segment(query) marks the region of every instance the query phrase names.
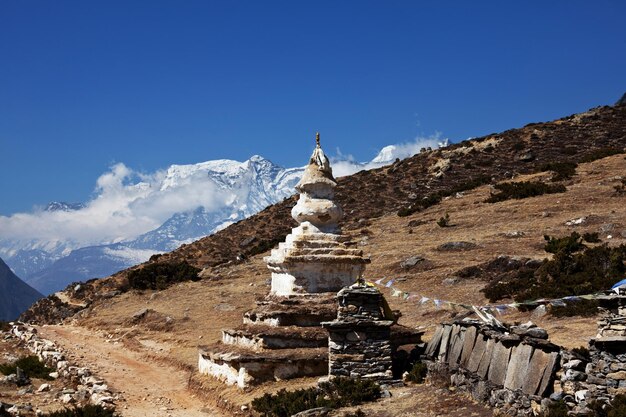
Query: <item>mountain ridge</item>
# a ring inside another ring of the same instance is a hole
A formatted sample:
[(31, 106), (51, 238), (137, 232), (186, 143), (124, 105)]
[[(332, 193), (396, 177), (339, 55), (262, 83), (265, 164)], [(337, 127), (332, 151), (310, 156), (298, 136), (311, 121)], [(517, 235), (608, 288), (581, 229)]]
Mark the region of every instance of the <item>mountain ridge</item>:
[(7, 264), (0, 258), (0, 320), (8, 321), (17, 319), (19, 315), (23, 313), (27, 308), (39, 299), (44, 296), (38, 292), (23, 281), (16, 275), (11, 270)]

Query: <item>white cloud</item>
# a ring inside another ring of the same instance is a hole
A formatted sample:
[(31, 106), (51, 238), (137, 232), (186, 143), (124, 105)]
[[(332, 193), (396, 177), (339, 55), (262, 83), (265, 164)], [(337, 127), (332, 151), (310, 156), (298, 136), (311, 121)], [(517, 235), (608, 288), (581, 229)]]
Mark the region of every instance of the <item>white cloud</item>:
[(335, 177), (350, 175), (362, 170), (366, 170), (378, 168), (393, 163), (397, 158), (404, 159), (419, 153), (422, 148), (436, 148), (448, 145), (448, 139), (442, 138), (441, 134), (437, 133), (429, 137), (416, 137), (412, 142), (401, 143), (393, 145), (389, 145), (380, 150), (376, 157), (369, 162), (365, 163), (361, 163), (355, 162), (353, 156), (342, 154), (340, 150), (337, 150), (337, 156), (332, 158), (331, 164), (333, 169), (333, 173)]
[(44, 242), (65, 241), (72, 242), (74, 247), (122, 241), (133, 238), (159, 226), (174, 213), (194, 209), (201, 205), (212, 211), (232, 201), (232, 193), (220, 189), (205, 175), (199, 174), (182, 179), (179, 186), (160, 191), (165, 174), (162, 170), (152, 174), (139, 174), (123, 164), (119, 163), (114, 165), (97, 179), (94, 198), (87, 202), (83, 209), (72, 211), (51, 211), (37, 210), (31, 213), (19, 213), (9, 216), (0, 216), (0, 240), (19, 241), (23, 242), (35, 240)]

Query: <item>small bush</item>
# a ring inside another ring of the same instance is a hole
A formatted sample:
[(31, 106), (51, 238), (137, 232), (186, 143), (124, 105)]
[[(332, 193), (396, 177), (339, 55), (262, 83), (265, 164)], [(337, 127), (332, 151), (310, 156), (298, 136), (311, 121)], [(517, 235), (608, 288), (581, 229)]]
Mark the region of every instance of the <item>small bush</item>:
[(556, 254), (562, 252), (569, 254), (582, 250), (587, 247), (582, 243), (581, 235), (576, 232), (572, 232), (570, 236), (565, 237), (561, 238), (554, 238), (544, 234), (544, 238), (547, 242), (544, 248), (545, 252)]
[(287, 417), (308, 409), (322, 407), (335, 408), (358, 405), (368, 401), (373, 401), (380, 397), (380, 388), (374, 381), (346, 378), (338, 378), (328, 382), (322, 383), (317, 387), (293, 391), (281, 390), (274, 394), (266, 394), (253, 400), (252, 405), (253, 409), (265, 417)]
[(598, 243), (601, 241), (597, 232), (587, 232), (582, 235), (582, 237), (585, 242), (592, 243)]
[(602, 149), (598, 149), (590, 152), (584, 155), (580, 160), (581, 163), (592, 162), (596, 160), (600, 159), (614, 155), (623, 153), (623, 149), (615, 148), (604, 148)]
[(615, 194), (618, 195), (622, 195), (626, 193), (626, 178), (622, 178), (624, 179), (621, 179), (620, 184), (614, 186)]
[(517, 151), (521, 151), (521, 150), (525, 149), (526, 146), (524, 142), (523, 141), (519, 141), (512, 144), (512, 149)]
[(437, 222), (437, 225), (443, 228), (444, 227), (449, 227), (450, 225), (450, 217), (448, 213), (445, 213), (445, 216), (441, 217), (440, 218)]
[(573, 162), (551, 162), (543, 165), (540, 169), (540, 171), (550, 171), (554, 172), (553, 181), (559, 181), (569, 179), (573, 177), (576, 172), (577, 164)]
[(427, 373), (427, 367), (423, 362), (419, 362), (414, 364), (411, 370), (408, 374), (407, 379), (412, 382), (419, 383), (423, 383)]
[(49, 413), (44, 415), (44, 417), (117, 417), (113, 410), (109, 410), (99, 405), (86, 405), (82, 407), (75, 407), (71, 409), (66, 409)]
[(198, 277), (199, 269), (184, 261), (177, 263), (156, 263), (147, 265), (140, 269), (134, 270), (129, 273), (128, 279), (130, 288), (145, 290), (149, 289), (156, 290), (163, 290), (175, 283), (186, 281), (197, 281), (201, 278)]
[(10, 330), (11, 328), (9, 322), (4, 321), (0, 320), (0, 331), (5, 332)]
[(52, 379), (49, 375), (49, 373), (53, 372), (53, 369), (49, 368), (42, 363), (37, 356), (28, 356), (19, 359), (12, 363), (8, 363), (0, 365), (0, 374), (8, 375), (17, 373), (16, 368), (19, 367), (29, 378), (38, 378), (48, 380)]
[(494, 203), (512, 199), (521, 199), (538, 196), (545, 194), (561, 193), (566, 191), (566, 187), (561, 184), (547, 184), (539, 182), (526, 182), (515, 182), (501, 183), (494, 186), (499, 192), (490, 196), (485, 202)]
[(253, 256), (258, 254), (263, 253), (273, 248), (281, 242), (285, 240), (286, 235), (270, 240), (265, 240), (261, 241), (248, 252), (248, 256)]

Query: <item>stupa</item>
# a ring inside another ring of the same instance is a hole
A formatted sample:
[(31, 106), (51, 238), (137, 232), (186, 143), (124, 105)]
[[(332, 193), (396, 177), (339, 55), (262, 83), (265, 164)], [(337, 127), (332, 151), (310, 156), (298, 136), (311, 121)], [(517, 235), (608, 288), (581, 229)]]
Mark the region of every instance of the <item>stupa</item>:
[[(212, 345), (199, 347), (199, 371), (241, 388), (267, 381), (288, 379), (298, 377), (329, 375), (329, 348), (328, 333), (321, 326), (321, 322), (331, 322), (337, 318), (336, 292), (343, 288), (362, 281), (361, 276), (369, 259), (363, 258), (362, 251), (354, 247), (340, 231), (339, 222), (343, 215), (342, 209), (334, 200), (334, 188), (336, 184), (329, 161), (321, 148), (318, 133), (315, 148), (303, 175), (296, 187), (301, 196), (292, 210), (292, 217), (299, 223), (286, 238), (265, 260), (272, 273), (270, 293), (256, 302), (256, 308), (245, 313), (240, 327), (222, 330), (222, 340)], [(390, 348), (393, 353), (397, 346), (419, 341), (421, 333), (390, 323)]]
[(271, 293), (280, 296), (329, 292), (335, 292), (356, 282), (361, 276), (369, 259), (363, 258), (362, 251), (346, 245), (348, 238), (342, 234), (338, 225), (343, 216), (342, 208), (334, 201), (334, 189), (336, 185), (329, 162), (320, 145), (319, 132), (316, 136), (316, 146), (301, 179), (295, 188), (300, 193), (299, 200), (292, 210), (291, 215), (299, 224), (276, 249), (272, 250), (270, 256), (265, 258), (269, 268), (272, 272)]

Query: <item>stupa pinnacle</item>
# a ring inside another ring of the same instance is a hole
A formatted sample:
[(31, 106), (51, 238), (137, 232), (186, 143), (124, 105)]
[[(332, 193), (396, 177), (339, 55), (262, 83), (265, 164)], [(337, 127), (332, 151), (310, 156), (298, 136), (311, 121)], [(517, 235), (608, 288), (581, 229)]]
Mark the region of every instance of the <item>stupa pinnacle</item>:
[(271, 293), (277, 295), (289, 295), (337, 291), (343, 287), (350, 285), (360, 278), (369, 259), (364, 259), (360, 250), (352, 248), (346, 245), (348, 238), (342, 235), (338, 224), (344, 215), (342, 209), (334, 200), (334, 189), (336, 185), (329, 160), (322, 150), (318, 133), (316, 137), (316, 145), (302, 178), (295, 188), (300, 194), (299, 200), (292, 210), (292, 216), (299, 224), (276, 249), (272, 250), (271, 255), (265, 259), (272, 274), (272, 284)]

